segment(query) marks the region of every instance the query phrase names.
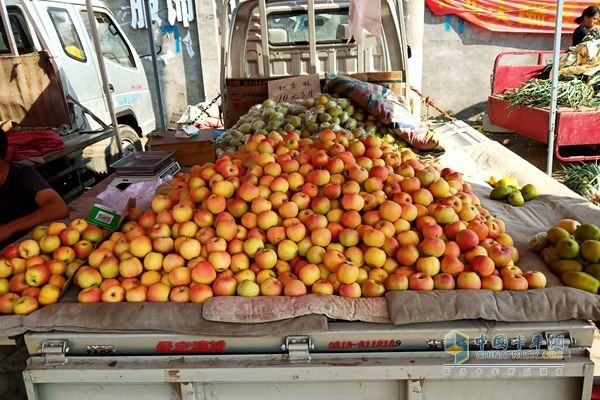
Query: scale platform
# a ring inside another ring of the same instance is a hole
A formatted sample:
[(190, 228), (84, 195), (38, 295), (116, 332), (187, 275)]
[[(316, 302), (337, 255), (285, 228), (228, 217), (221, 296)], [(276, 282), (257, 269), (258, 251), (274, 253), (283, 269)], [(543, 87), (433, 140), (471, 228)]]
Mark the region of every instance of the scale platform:
[(148, 151), (146, 152), (139, 152), (133, 153), (116, 162), (111, 165), (117, 176), (111, 183), (112, 186), (117, 186), (162, 178), (168, 175), (174, 175), (181, 170), (179, 163), (172, 157), (175, 152), (169, 151)]

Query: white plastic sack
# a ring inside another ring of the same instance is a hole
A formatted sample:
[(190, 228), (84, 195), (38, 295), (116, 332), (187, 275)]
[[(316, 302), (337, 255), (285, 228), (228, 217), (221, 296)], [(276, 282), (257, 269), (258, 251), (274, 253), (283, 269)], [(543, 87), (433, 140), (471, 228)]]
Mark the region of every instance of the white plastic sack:
[(363, 39), (363, 29), (365, 29), (369, 32), (376, 38), (380, 37), (382, 28), (381, 9), (381, 4), (379, 0), (375, 1), (371, 0), (351, 0), (349, 11), (349, 26), (350, 34), (353, 36), (356, 43), (361, 43)]
[(157, 179), (139, 182), (131, 184), (125, 190), (121, 190), (115, 186), (110, 185), (96, 197), (101, 201), (101, 204), (121, 213), (126, 211), (128, 202), (132, 198), (136, 200), (136, 208), (143, 210), (150, 208), (150, 204), (157, 188), (164, 183), (170, 181), (170, 179), (164, 178), (157, 178)]

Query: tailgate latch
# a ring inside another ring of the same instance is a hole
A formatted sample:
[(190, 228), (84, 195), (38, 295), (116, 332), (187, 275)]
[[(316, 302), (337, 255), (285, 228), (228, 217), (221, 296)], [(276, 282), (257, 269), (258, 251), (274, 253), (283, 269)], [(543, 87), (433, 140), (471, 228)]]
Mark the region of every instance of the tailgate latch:
[(67, 340), (44, 340), (39, 351), (39, 355), (45, 357), (45, 363), (48, 364), (61, 365), (67, 363), (66, 354), (69, 351), (68, 342)]
[(288, 359), (296, 361), (301, 360), (310, 360), (310, 350), (314, 349), (314, 344), (309, 336), (289, 336), (285, 338), (285, 343), (281, 345), (281, 349), (288, 352)]

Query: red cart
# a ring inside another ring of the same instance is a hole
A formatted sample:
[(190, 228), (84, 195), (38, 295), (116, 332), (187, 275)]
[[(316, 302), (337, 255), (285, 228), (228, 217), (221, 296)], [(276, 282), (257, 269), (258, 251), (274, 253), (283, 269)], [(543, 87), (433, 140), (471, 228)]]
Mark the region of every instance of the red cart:
[[(517, 52), (504, 52), (498, 55), (495, 61), (492, 79), (492, 92), (488, 99), (488, 115), (491, 123), (539, 142), (548, 143), (549, 109), (523, 106), (513, 107), (499, 95), (507, 89), (517, 88), (534, 77), (546, 67), (546, 59), (553, 53), (549, 51), (521, 51)], [(556, 116), (554, 153), (559, 160), (568, 162), (600, 159), (600, 149), (592, 150), (591, 146), (580, 146), (585, 145), (600, 145), (600, 109), (583, 109), (559, 108)]]

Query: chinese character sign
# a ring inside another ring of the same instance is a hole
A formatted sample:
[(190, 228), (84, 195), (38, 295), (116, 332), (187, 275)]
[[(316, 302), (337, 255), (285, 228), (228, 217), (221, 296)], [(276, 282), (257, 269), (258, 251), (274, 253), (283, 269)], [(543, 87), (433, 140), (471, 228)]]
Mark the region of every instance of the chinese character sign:
[[(185, 28), (189, 27), (189, 22), (194, 21), (194, 9), (192, 0), (149, 0), (150, 10), (153, 20), (161, 22), (159, 17), (158, 19), (158, 12), (165, 8), (167, 12), (168, 25), (175, 25), (176, 21), (182, 23)], [(131, 25), (133, 29), (146, 28), (145, 9), (144, 0), (130, 0), (130, 4), (132, 17)]]
[[(452, 14), (490, 31), (503, 32), (542, 33), (554, 33), (556, 13), (556, 0), (425, 0), (428, 6), (433, 14), (437, 16)], [(563, 33), (571, 33), (577, 26), (574, 21), (586, 7), (594, 3), (587, 0), (565, 0), (563, 10)]]

